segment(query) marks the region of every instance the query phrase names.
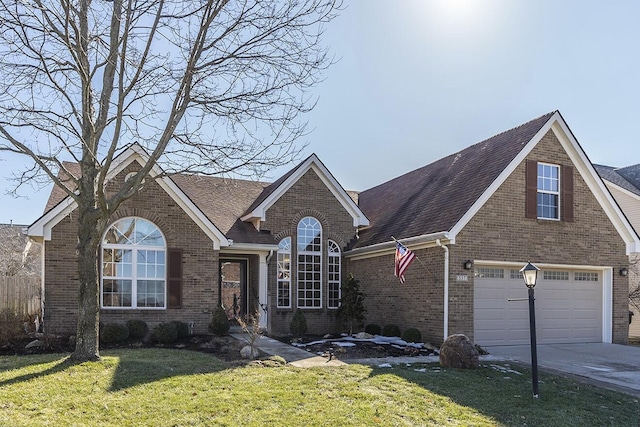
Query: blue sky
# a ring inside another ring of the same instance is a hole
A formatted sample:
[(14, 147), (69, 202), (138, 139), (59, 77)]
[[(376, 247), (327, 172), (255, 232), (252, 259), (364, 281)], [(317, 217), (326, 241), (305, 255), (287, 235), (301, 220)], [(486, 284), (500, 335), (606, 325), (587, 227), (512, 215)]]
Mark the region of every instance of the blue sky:
[[(325, 75), (326, 80), (317, 87), (318, 105), (307, 117), (312, 132), (301, 141), (308, 143), (304, 155), (316, 153), (343, 186), (351, 190), (363, 190), (405, 173), (553, 110), (559, 110), (592, 162), (616, 167), (640, 163), (640, 152), (636, 127), (640, 110), (640, 56), (637, 51), (640, 40), (640, 1), (589, 2), (568, 0), (347, 0), (347, 8), (327, 27), (325, 41), (339, 60)], [(3, 195), (12, 185), (7, 180), (14, 160), (4, 156), (0, 167), (0, 223), (30, 223), (42, 213), (50, 188), (35, 192), (23, 190), (19, 199)], [(274, 171), (269, 178), (274, 179), (294, 165), (288, 165)]]

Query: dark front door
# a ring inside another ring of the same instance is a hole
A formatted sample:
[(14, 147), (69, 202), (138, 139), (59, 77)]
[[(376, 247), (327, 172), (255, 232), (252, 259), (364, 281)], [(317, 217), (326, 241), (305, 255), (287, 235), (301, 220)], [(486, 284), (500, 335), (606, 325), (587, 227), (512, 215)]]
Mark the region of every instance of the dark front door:
[(244, 317), (248, 311), (247, 280), (247, 260), (221, 259), (220, 264), (219, 304), (225, 309), (227, 316), (230, 320), (234, 319), (238, 316)]

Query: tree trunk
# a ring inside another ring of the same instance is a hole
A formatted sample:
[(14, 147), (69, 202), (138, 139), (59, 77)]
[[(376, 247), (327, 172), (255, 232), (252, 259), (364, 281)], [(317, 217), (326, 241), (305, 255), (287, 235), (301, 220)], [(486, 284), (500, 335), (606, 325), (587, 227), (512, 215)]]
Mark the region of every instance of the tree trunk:
[(79, 213), (78, 244), (77, 248), (79, 288), (78, 297), (78, 312), (76, 346), (72, 359), (79, 361), (96, 360), (100, 359), (99, 350), (99, 308), (98, 251), (100, 239), (96, 234), (99, 228), (93, 211), (80, 208)]

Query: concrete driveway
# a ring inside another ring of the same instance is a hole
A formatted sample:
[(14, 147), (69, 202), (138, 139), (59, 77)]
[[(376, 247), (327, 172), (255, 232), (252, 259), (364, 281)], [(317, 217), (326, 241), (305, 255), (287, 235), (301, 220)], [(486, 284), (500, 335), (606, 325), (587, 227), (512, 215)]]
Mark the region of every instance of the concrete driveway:
[[(578, 380), (588, 382), (598, 386), (616, 390), (640, 397), (640, 347), (598, 343), (588, 343), (584, 344), (550, 344), (537, 346), (538, 369), (574, 376)], [(486, 347), (487, 351), (493, 356), (529, 365), (531, 364), (531, 346), (525, 346), (496, 346)]]

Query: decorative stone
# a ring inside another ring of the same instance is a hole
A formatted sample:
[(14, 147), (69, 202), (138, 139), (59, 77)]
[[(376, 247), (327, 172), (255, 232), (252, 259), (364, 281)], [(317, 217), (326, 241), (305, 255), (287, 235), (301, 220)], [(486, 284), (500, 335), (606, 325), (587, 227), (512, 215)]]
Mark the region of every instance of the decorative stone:
[(371, 334), (364, 332), (360, 332), (356, 334), (355, 333), (354, 338), (359, 339), (371, 339), (375, 337)]
[(251, 348), (253, 347), (246, 345), (248, 346), (244, 346), (240, 351), (240, 354), (242, 358), (247, 359), (254, 359), (258, 357), (259, 355), (259, 350), (256, 348)]
[(456, 334), (448, 337), (442, 345), (440, 349), (439, 359), (441, 367), (451, 368), (474, 369), (479, 368), (479, 353), (470, 339), (465, 334)]
[(33, 341), (32, 341), (25, 346), (25, 349), (38, 348), (46, 347), (44, 342), (37, 339)]

